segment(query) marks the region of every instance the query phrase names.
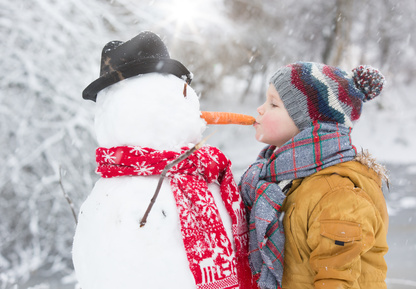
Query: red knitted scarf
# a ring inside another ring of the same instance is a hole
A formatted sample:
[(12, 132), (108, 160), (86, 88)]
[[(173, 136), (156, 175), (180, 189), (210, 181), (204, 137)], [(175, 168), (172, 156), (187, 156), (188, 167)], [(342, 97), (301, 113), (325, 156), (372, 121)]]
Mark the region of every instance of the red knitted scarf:
[[(197, 288), (211, 289), (228, 288), (257, 288), (252, 281), (247, 255), (248, 251), (248, 233), (245, 209), (231, 171), (231, 163), (220, 150), (214, 147), (204, 146), (192, 154), (186, 159), (171, 169), (167, 173), (177, 206), (180, 220), (183, 241), (189, 263), (190, 269), (194, 276)], [(188, 149), (183, 147), (182, 152), (162, 151), (142, 147), (123, 146), (110, 148), (98, 148), (95, 153), (98, 166), (97, 172), (104, 178), (123, 176), (141, 176), (161, 174), (166, 165)], [(216, 181), (220, 184), (221, 197), (232, 220), (232, 227), (236, 251), (235, 255), (231, 243), (228, 238), (212, 194), (208, 189), (208, 184)]]

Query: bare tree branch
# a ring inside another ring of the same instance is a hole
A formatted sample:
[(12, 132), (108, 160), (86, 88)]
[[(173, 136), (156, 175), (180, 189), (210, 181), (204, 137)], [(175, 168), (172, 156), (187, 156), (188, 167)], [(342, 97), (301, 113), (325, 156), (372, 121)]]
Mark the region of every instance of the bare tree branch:
[(76, 216), (74, 205), (71, 199), (67, 193), (66, 192), (63, 185), (62, 178), (62, 168), (59, 168), (59, 183), (62, 190), (63, 194), (69, 205), (73, 216), (75, 221), (76, 226), (78, 222), (77, 218), (77, 214)]

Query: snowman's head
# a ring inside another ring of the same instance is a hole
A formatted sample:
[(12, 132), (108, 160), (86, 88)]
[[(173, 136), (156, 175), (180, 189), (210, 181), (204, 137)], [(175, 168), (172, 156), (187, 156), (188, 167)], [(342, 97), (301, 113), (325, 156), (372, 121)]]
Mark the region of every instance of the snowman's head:
[(192, 88), (188, 86), (186, 96), (183, 94), (185, 81), (171, 74), (150, 73), (132, 77), (116, 83), (100, 91), (96, 100), (97, 108), (95, 119), (95, 126), (97, 139), (100, 146), (107, 147), (126, 145), (148, 147), (167, 150), (177, 150), (183, 146), (200, 141), (205, 127), (205, 122), (200, 118), (199, 103), (198, 97)]

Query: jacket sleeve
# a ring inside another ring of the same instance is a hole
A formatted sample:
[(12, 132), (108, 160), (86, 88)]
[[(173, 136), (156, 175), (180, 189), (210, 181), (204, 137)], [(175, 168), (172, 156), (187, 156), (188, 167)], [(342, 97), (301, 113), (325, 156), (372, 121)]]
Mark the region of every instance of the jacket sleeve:
[(357, 281), (361, 273), (361, 264), (366, 261), (361, 256), (372, 247), (375, 241), (375, 233), (377, 225), (376, 210), (372, 202), (361, 189), (352, 187), (341, 187), (333, 190), (322, 198), (312, 212), (308, 225), (309, 227), (307, 241), (311, 250), (310, 261), (311, 268), (315, 273), (314, 284), (316, 288), (345, 288), (358, 287)]

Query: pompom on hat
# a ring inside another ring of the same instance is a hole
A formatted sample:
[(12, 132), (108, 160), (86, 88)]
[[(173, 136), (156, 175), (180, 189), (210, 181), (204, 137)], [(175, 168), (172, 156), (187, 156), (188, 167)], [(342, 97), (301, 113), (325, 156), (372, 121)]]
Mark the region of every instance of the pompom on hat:
[(178, 61), (170, 58), (167, 48), (159, 36), (149, 31), (145, 31), (140, 33), (132, 39), (125, 42), (117, 41), (112, 41), (106, 44), (102, 51), (100, 73), (100, 77), (85, 88), (82, 94), (83, 98), (96, 101), (97, 93), (103, 89), (124, 79), (138, 75), (154, 72), (172, 74), (185, 80), (189, 85), (192, 79), (192, 73), (182, 64)]
[(380, 94), (383, 88), (385, 81), (384, 76), (376, 69), (368, 65), (362, 65), (352, 70), (353, 74), (353, 78), (355, 82), (357, 87), (364, 93), (363, 101), (365, 102), (374, 98)]
[(359, 119), (362, 109), (363, 102), (373, 99), (381, 93), (385, 80), (384, 76), (376, 69), (370, 66), (358, 66), (350, 74), (339, 68), (319, 63), (309, 62), (297, 62), (283, 67), (277, 70), (271, 78), (270, 83), (274, 85), (288, 112), (300, 131), (309, 126), (315, 121), (322, 121), (339, 123), (351, 128), (353, 127), (353, 122)]

